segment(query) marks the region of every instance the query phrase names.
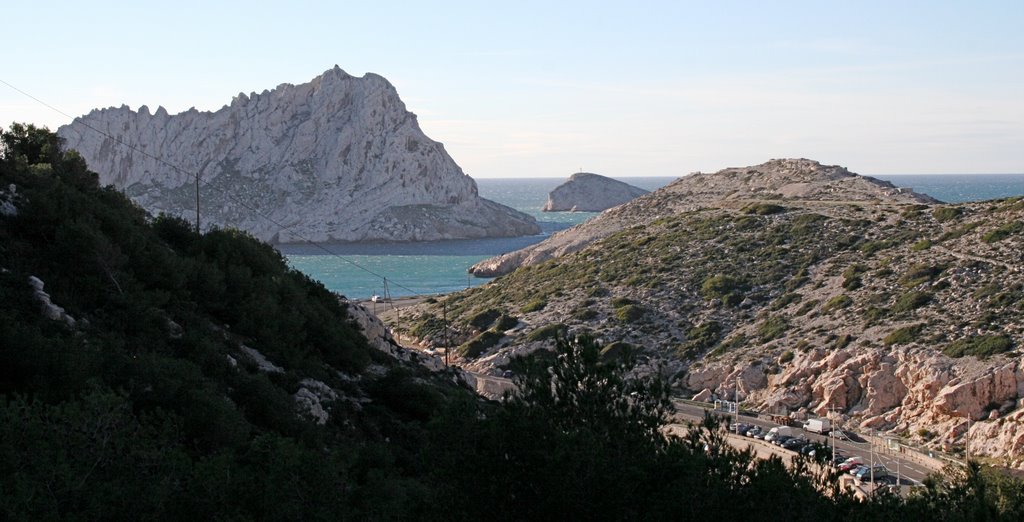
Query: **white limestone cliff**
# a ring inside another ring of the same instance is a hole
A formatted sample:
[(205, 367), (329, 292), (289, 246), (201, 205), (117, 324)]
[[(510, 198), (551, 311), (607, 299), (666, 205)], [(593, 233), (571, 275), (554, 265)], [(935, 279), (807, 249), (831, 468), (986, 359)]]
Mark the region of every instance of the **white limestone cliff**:
[(518, 236), (540, 233), (534, 218), (479, 197), (475, 182), (461, 170), (440, 144), (425, 136), (391, 84), (380, 75), (350, 76), (336, 66), (305, 85), (282, 84), (273, 90), (237, 96), (217, 112), (188, 111), (171, 116), (161, 106), (152, 114), (145, 105), (134, 111), (125, 106), (94, 111), (57, 130), (68, 147), (79, 151), (104, 184), (114, 184), (151, 213), (165, 213), (195, 219), (195, 174), (201, 176), (200, 219), (203, 226), (235, 227), (272, 242), (391, 240), (395, 241)]
[(564, 183), (560, 185), (550, 192), (543, 211), (567, 211), (600, 212), (625, 203), (635, 198), (648, 193), (648, 191), (611, 178), (591, 173), (579, 172), (574, 174)]

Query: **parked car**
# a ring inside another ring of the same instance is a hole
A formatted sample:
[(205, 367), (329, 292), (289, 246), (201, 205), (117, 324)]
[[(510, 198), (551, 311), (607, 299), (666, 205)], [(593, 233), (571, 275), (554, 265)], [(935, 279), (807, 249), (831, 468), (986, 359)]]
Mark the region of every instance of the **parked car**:
[(847, 472), (863, 464), (861, 457), (854, 456), (847, 459), (840, 463), (838, 467), (839, 471), (843, 472)]
[(748, 437), (756, 438), (764, 433), (764, 431), (761, 427), (757, 426), (753, 426), (747, 430), (744, 434)]
[(832, 457), (831, 448), (818, 442), (813, 442), (806, 445), (800, 449), (801, 454), (814, 458), (819, 461), (831, 461)]
[(862, 481), (869, 481), (873, 477), (876, 479), (888, 475), (889, 473), (888, 469), (883, 465), (877, 465), (873, 467), (869, 466), (861, 466), (854, 475), (858, 479)]
[(751, 424), (742, 423), (734, 424), (730, 428), (731, 432), (739, 434), (744, 434), (748, 430), (752, 428)]
[(788, 440), (781, 444), (782, 448), (793, 451), (798, 451), (802, 448), (810, 444), (808, 440), (800, 438), (793, 438)]
[(793, 439), (794, 437), (787, 435), (777, 435), (771, 439), (771, 443), (778, 446), (782, 446), (786, 442)]

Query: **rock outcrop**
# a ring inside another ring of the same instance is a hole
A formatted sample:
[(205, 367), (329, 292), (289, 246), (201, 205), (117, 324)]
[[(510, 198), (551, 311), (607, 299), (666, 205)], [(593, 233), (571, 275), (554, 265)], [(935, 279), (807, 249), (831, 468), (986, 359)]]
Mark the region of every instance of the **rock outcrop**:
[[(449, 297), (463, 312), (446, 311), (449, 324), (467, 325), (475, 313), (491, 309), (514, 317), (519, 325), (466, 365), (478, 372), (496, 374), (508, 368), (510, 355), (551, 345), (543, 336), (554, 326), (570, 335), (588, 333), (606, 344), (622, 342), (637, 347), (642, 368), (658, 371), (675, 383), (681, 396), (740, 398), (747, 408), (795, 417), (841, 415), (843, 427), (864, 431), (872, 429), (931, 450), (963, 449), (969, 437), (971, 450), (1024, 470), (1024, 363), (1020, 362), (1024, 339), (1024, 199), (1017, 198), (950, 205), (874, 180), (806, 160), (777, 160), (759, 166), (691, 176), (604, 213), (539, 245), (504, 257), (504, 268), (557, 256), (558, 261), (519, 268), (483, 287)], [(440, 302), (408, 312), (426, 322), (444, 313)], [(471, 328), (455, 326), (461, 342), (473, 342), (476, 334)]]
[(625, 203), (631, 200), (648, 193), (648, 191), (611, 178), (591, 173), (578, 172), (574, 174), (564, 183), (560, 185), (550, 192), (546, 203), (542, 210), (546, 212), (551, 211), (567, 211), (600, 212)]
[(171, 116), (161, 107), (151, 114), (146, 105), (134, 111), (125, 106), (94, 111), (57, 130), (68, 146), (79, 151), (104, 184), (114, 184), (151, 213), (164, 212), (194, 220), (196, 175), (201, 176), (200, 219), (203, 225), (241, 228), (264, 240), (281, 243), (312, 241), (427, 240), (533, 235), (541, 231), (532, 217), (479, 197), (475, 182), (460, 169), (440, 144), (425, 136), (389, 81), (374, 74), (354, 78), (337, 67), (302, 85), (283, 84), (271, 91), (236, 96), (230, 104), (215, 112), (188, 111)]
[(804, 159), (778, 159), (756, 166), (725, 169), (712, 174), (694, 173), (681, 178), (647, 196), (640, 197), (605, 212), (586, 222), (555, 234), (546, 240), (523, 249), (484, 260), (468, 269), (478, 277), (493, 277), (506, 274), (518, 267), (536, 264), (552, 258), (573, 253), (596, 241), (627, 229), (662, 217), (705, 208), (740, 208), (754, 201), (769, 199), (782, 203), (804, 201), (861, 203), (884, 202), (893, 203), (938, 203), (934, 198), (896, 187), (889, 182), (852, 173), (843, 167), (823, 165), (815, 161)]

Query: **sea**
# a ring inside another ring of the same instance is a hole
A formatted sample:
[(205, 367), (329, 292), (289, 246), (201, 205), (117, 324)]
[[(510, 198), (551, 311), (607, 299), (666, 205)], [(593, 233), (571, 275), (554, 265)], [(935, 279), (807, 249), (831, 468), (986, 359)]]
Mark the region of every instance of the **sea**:
[[(534, 216), (542, 228), (541, 234), (525, 237), (402, 243), (382, 242), (306, 245), (284, 245), (279, 248), (291, 266), (323, 284), (328, 289), (355, 300), (366, 300), (376, 296), (399, 297), (442, 294), (484, 284), (489, 280), (469, 276), (467, 269), (479, 261), (537, 243), (554, 233), (582, 222), (597, 214), (586, 212), (542, 212), (548, 193), (563, 182), (566, 178), (482, 179), (476, 179), (481, 196)], [(907, 187), (948, 203), (986, 200), (1024, 195), (1024, 174), (958, 174), (926, 175), (874, 175), (899, 187)], [(652, 192), (678, 178), (672, 177), (630, 177), (617, 179)]]

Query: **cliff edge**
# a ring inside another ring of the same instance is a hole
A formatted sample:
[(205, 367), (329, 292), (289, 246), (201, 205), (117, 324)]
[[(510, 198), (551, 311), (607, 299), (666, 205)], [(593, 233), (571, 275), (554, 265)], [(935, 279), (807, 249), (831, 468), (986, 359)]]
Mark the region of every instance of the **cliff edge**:
[(311, 241), (422, 240), (519, 236), (540, 233), (533, 217), (479, 197), (476, 183), (462, 171), (440, 144), (425, 136), (389, 81), (373, 73), (357, 78), (336, 67), (302, 85), (284, 84), (261, 93), (240, 94), (217, 112), (188, 111), (171, 116), (161, 106), (152, 114), (145, 105), (134, 111), (126, 106), (92, 111), (57, 130), (69, 148), (76, 149), (100, 176), (101, 184), (113, 184), (150, 212), (195, 218), (195, 174), (201, 178), (200, 219), (203, 225), (244, 229), (262, 240), (280, 243)]

